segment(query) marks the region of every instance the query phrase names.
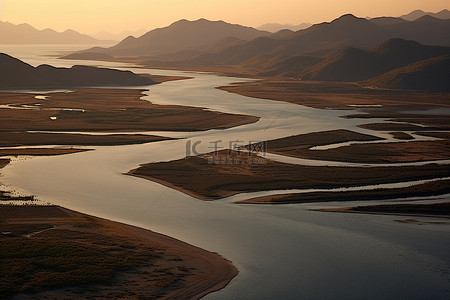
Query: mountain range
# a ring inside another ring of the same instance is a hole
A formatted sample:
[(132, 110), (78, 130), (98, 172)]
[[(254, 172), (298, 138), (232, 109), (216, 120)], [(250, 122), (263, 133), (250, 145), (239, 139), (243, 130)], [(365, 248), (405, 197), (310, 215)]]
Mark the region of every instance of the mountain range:
[(297, 25), (289, 24), (269, 23), (267, 23), (255, 28), (262, 31), (267, 31), (273, 33), (280, 32), (278, 31), (285, 30), (296, 31), (308, 28), (313, 24), (309, 23), (302, 23)]
[(371, 19), (360, 18), (350, 14), (344, 15), (330, 22), (319, 23), (298, 31), (286, 29), (273, 33), (226, 22), (201, 19), (194, 21), (181, 20), (166, 27), (152, 30), (137, 38), (130, 36), (114, 46), (108, 48), (96, 47), (71, 54), (63, 58), (77, 59), (110, 60), (130, 61), (152, 67), (222, 71), (260, 77), (277, 77), (310, 80), (352, 81), (367, 82), (378, 77), (376, 86), (383, 87), (383, 74), (398, 70), (404, 79), (408, 73), (422, 74), (417, 69), (421, 67), (432, 69), (437, 65), (446, 63), (445, 59), (432, 59), (450, 54), (450, 19), (439, 19), (445, 17), (449, 11), (444, 10), (435, 14), (416, 11), (406, 16), (411, 21), (396, 17), (382, 17)]
[(436, 13), (430, 12), (425, 12), (422, 10), (415, 10), (408, 14), (399, 17), (405, 20), (412, 21), (427, 15), (435, 18), (442, 19), (449, 19), (450, 17), (450, 11), (446, 9), (444, 9)]
[[(213, 48), (218, 45), (225, 47), (237, 41), (247, 41), (252, 40), (258, 37), (270, 35), (270, 33), (239, 25), (231, 24), (221, 21), (210, 21), (203, 19), (195, 21), (180, 20), (167, 27), (155, 29), (137, 38), (130, 36), (111, 48), (105, 48), (95, 47), (83, 52), (88, 53), (103, 53), (117, 57), (156, 57), (163, 58), (173, 53), (177, 52), (184, 58), (187, 56), (195, 56), (209, 48)], [(75, 55), (68, 58), (77, 58)]]
[(450, 92), (450, 87), (449, 83), (450, 75), (450, 55), (445, 55), (441, 56), (435, 57), (409, 64), (382, 74), (363, 83), (365, 85), (373, 88), (394, 89), (433, 91)]
[(112, 69), (100, 68), (85, 66), (74, 66), (70, 68), (58, 68), (48, 65), (42, 65), (34, 67), (20, 60), (0, 52), (0, 89), (16, 89), (73, 87), (111, 86), (136, 86), (153, 84), (154, 82), (149, 78), (145, 77), (141, 77), (129, 71), (121, 71)]
[(405, 66), (411, 63), (434, 57), (450, 54), (450, 47), (436, 46), (426, 46), (413, 41), (396, 38), (383, 43), (380, 45), (368, 50), (351, 47), (339, 51), (334, 55), (330, 56), (299, 76), (303, 80), (330, 81), (362, 81), (377, 76), (394, 69)]
[(119, 33), (113, 33), (105, 31), (101, 31), (95, 34), (90, 35), (97, 39), (103, 40), (120, 41), (129, 36), (136, 36), (134, 37), (140, 36), (149, 31), (144, 29), (140, 29), (138, 30), (133, 30), (135, 31), (127, 30), (123, 31)]
[(300, 55), (318, 57), (323, 57), (343, 47), (373, 47), (391, 38), (401, 38), (416, 41), (423, 44), (434, 45), (450, 46), (450, 20), (443, 20), (427, 16), (422, 17), (414, 21), (396, 20), (396, 22), (380, 22), (380, 18), (374, 21), (361, 18), (348, 14), (340, 17), (330, 22), (316, 24), (306, 29), (294, 32), (287, 30), (276, 33), (271, 33), (257, 30), (252, 28), (229, 24), (222, 21), (210, 21), (203, 19), (192, 21), (181, 20), (167, 27), (153, 30), (138, 38), (128, 37), (115, 46), (108, 48), (91, 48), (66, 58), (90, 59), (90, 53), (101, 53), (122, 59), (131, 57), (146, 64), (186, 66), (213, 65), (227, 65), (246, 64), (248, 68), (252, 64), (265, 62), (268, 57), (282, 59)]
[(7, 22), (0, 22), (0, 44), (92, 44), (111, 44), (111, 41), (100, 40), (84, 34), (82, 34), (70, 29), (63, 32), (57, 32), (51, 29), (47, 29), (39, 30), (27, 24), (21, 24), (17, 25)]

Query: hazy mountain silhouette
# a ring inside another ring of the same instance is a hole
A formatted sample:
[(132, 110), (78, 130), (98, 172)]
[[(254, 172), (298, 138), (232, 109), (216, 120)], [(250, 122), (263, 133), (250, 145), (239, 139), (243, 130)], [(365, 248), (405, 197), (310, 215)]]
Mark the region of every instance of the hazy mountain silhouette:
[(91, 35), (93, 37), (97, 39), (103, 40), (120, 41), (129, 36), (133, 36), (138, 37), (149, 31), (144, 29), (138, 29), (140, 30), (131, 31), (129, 30), (123, 31), (119, 33), (113, 33), (105, 31), (101, 31), (95, 34)]
[(125, 39), (118, 44), (112, 47), (104, 49), (91, 49), (87, 52), (103, 52), (118, 57), (152, 56), (178, 52), (189, 50), (198, 50), (210, 46), (230, 37), (245, 40), (251, 40), (258, 37), (271, 34), (270, 33), (257, 30), (253, 28), (239, 25), (231, 24), (221, 21), (211, 21), (204, 19), (200, 19), (196, 21), (179, 20), (167, 27), (152, 30), (138, 38), (130, 36)]
[(248, 60), (255, 61), (258, 57), (264, 61), (270, 58), (286, 59), (295, 56), (307, 56), (322, 57), (344, 47), (373, 47), (389, 39), (397, 37), (412, 39), (427, 44), (435, 44), (450, 45), (448, 22), (432, 18), (420, 19), (412, 22), (408, 21), (385, 25), (378, 25), (368, 20), (350, 15), (345, 15), (329, 23), (316, 24), (307, 29), (287, 34), (279, 38), (274, 35), (267, 37), (261, 37), (245, 43), (241, 43), (212, 53), (205, 53), (192, 60), (180, 62), (180, 65), (200, 66), (205, 65), (234, 65), (248, 64)]
[[(167, 27), (151, 31), (139, 38), (129, 37), (117, 45), (107, 49), (98, 47), (84, 51), (91, 52), (68, 57), (89, 59), (101, 52), (116, 58), (137, 61), (148, 66), (182, 68), (208, 68), (237, 67), (237, 70), (245, 70), (245, 74), (267, 77), (289, 77), (319, 80), (358, 81), (365, 80), (411, 63), (417, 61), (440, 55), (448, 54), (448, 48), (423, 46), (428, 45), (450, 46), (450, 20), (443, 20), (428, 16), (424, 16), (414, 21), (409, 21), (399, 18), (383, 17), (370, 20), (346, 14), (330, 22), (324, 22), (296, 32), (285, 30), (272, 34), (254, 29), (226, 23), (221, 21), (213, 22), (202, 19), (194, 22), (182, 20)], [(109, 59), (106, 55), (103, 59)]]
[(410, 41), (398, 39), (392, 39), (370, 50), (366, 50), (355, 48), (349, 48), (342, 50), (326, 59), (301, 76), (302, 80), (347, 81), (359, 81), (368, 79), (399, 67), (404, 66), (417, 61), (446, 54), (450, 54), (450, 47), (428, 46), (424, 46), (414, 41)]
[(450, 11), (446, 9), (445, 9), (435, 13), (429, 12), (425, 12), (422, 10), (415, 10), (408, 14), (400, 16), (400, 18), (410, 21), (413, 21), (417, 19), (427, 15), (435, 18), (442, 19), (450, 19)]
[(20, 60), (6, 54), (0, 53), (0, 89), (18, 89), (66, 87), (97, 86), (131, 86), (146, 85), (154, 83), (151, 79), (145, 77), (141, 77), (129, 71), (122, 71), (111, 69), (100, 68), (84, 66), (74, 66), (71, 68), (58, 68), (47, 65), (42, 65), (34, 67)]
[(377, 88), (396, 89), (421, 90), (426, 91), (439, 91), (450, 92), (450, 87), (449, 83), (450, 75), (450, 55), (445, 55), (416, 62), (400, 68), (398, 68), (374, 78), (364, 82), (366, 85)]
[(450, 46), (450, 19), (444, 20), (432, 17), (433, 16), (423, 16), (413, 21), (409, 21), (387, 24), (382, 27), (387, 30), (395, 37), (417, 41), (423, 44), (434, 45)]
[(99, 40), (87, 35), (81, 34), (70, 29), (63, 32), (57, 32), (51, 29), (38, 30), (30, 25), (26, 24), (15, 25), (8, 22), (0, 22), (0, 44), (94, 44), (111, 43), (111, 41), (107, 41)]
[(310, 23), (302, 23), (297, 25), (289, 24), (269, 23), (260, 26), (255, 29), (266, 31), (274, 33), (287, 29), (292, 31), (296, 31), (308, 28), (309, 27), (313, 25)]
[(268, 37), (260, 37), (248, 42), (229, 47), (213, 53), (205, 53), (190, 61), (183, 62), (186, 64), (193, 65), (225, 65), (248, 64), (249, 60), (255, 61), (258, 58), (264, 61), (268, 58), (286, 59), (295, 56), (304, 55), (317, 57), (344, 46), (356, 45), (359, 46), (373, 46), (387, 39), (388, 33), (382, 28), (365, 19), (357, 18), (351, 15), (346, 15), (329, 23), (323, 23), (314, 25), (306, 29), (291, 33), (287, 32), (282, 36), (275, 34)]
[(402, 23), (406, 21), (404, 19), (396, 17), (375, 17), (377, 18), (373, 18), (369, 19), (371, 22), (381, 26), (385, 25), (389, 25), (393, 24)]

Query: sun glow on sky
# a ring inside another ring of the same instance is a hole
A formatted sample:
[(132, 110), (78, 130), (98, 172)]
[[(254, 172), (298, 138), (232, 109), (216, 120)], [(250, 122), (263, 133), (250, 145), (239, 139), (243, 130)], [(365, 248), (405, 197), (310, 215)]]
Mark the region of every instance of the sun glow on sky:
[(166, 26), (180, 19), (186, 19), (193, 20), (203, 18), (214, 20), (222, 20), (233, 23), (256, 27), (266, 23), (285, 23), (297, 24), (305, 22), (315, 23), (329, 21), (346, 13), (352, 13), (360, 17), (391, 16), (399, 16), (416, 9), (435, 12), (439, 11), (450, 6), (448, 0), (399, 0), (395, 1), (389, 0), (368, 1), (352, 0), (343, 0), (339, 1), (329, 0), (304, 1), (298, 0), (229, 0), (225, 1), (209, 0), (130, 0), (124, 1), (106, 0), (0, 0), (0, 20), (16, 24), (27, 23), (39, 29), (50, 28), (60, 31), (71, 28), (80, 32), (93, 34), (100, 31), (121, 32), (125, 30), (150, 29)]

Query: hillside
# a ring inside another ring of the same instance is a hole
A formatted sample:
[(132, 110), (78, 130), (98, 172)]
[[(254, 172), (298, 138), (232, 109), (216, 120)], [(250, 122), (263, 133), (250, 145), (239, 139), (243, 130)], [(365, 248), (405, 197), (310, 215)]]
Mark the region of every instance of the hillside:
[(63, 32), (57, 32), (51, 29), (39, 30), (27, 24), (14, 25), (8, 22), (0, 22), (0, 44), (92, 44), (100, 44), (111, 43), (111, 41), (99, 40), (87, 35), (81, 34), (70, 29)]
[(400, 68), (396, 69), (364, 82), (365, 85), (376, 88), (393, 89), (422, 90), (423, 91), (437, 91), (450, 92), (450, 87), (449, 83), (450, 75), (450, 55), (443, 55), (445, 56), (436, 57), (416, 62)]
[(331, 56), (304, 73), (301, 77), (304, 80), (335, 81), (359, 81), (368, 79), (399, 67), (407, 65), (413, 62), (433, 57), (450, 54), (450, 47), (426, 46), (413, 41), (409, 41), (396, 38), (398, 39), (392, 39), (374, 48), (367, 50), (352, 48), (348, 48), (340, 51), (336, 54)]
[[(303, 56), (323, 58), (345, 47), (356, 47), (371, 48), (385, 41), (396, 37), (412, 39), (427, 44), (437, 44), (450, 46), (449, 21), (444, 21), (432, 18), (423, 18), (412, 22), (401, 20), (394, 22), (385, 22), (384, 25), (379, 25), (371, 21), (350, 15), (345, 15), (329, 23), (316, 24), (307, 29), (294, 32), (285, 32), (257, 38), (251, 41), (239, 43), (231, 46), (201, 54), (191, 59), (181, 59), (176, 63), (172, 62), (177, 58), (171, 59), (171, 66), (189, 67), (210, 66), (218, 65), (223, 66), (244, 66), (250, 68), (255, 68), (255, 74), (259, 74), (262, 70), (257, 66), (263, 64), (267, 67), (267, 60), (273, 60), (275, 64), (293, 57)], [(155, 58), (149, 59), (142, 58), (141, 62), (148, 65), (156, 64), (164, 67), (164, 60), (155, 63)], [(270, 69), (276, 69), (280, 66), (274, 65)]]
[(275, 33), (262, 32), (255, 29), (226, 23), (221, 21), (214, 22), (202, 19), (195, 21), (181, 20), (167, 27), (154, 30), (138, 38), (130, 37), (111, 48), (94, 48), (67, 56), (72, 59), (88, 59), (121, 60), (137, 62), (150, 67), (188, 69), (227, 72), (231, 74), (243, 74), (247, 76), (292, 78), (305, 80), (336, 81), (363, 81), (422, 60), (449, 54), (450, 38), (450, 20), (445, 20), (426, 15), (412, 21), (405, 20), (401, 18), (385, 17), (371, 19), (359, 18), (349, 13), (332, 21), (313, 25), (307, 29), (296, 31), (285, 30)]
[(8, 55), (0, 53), (0, 89), (16, 89), (47, 88), (61, 87), (100, 86), (131, 86), (148, 85), (154, 83), (151, 79), (139, 76), (129, 71), (122, 71), (111, 69), (100, 68), (84, 66), (74, 66), (71, 68), (58, 68), (47, 65), (42, 65), (34, 67), (22, 61)]
[(430, 16), (426, 15), (413, 21), (407, 21), (387, 24), (382, 27), (390, 32), (392, 36), (410, 40), (414, 40), (420, 43), (428, 45), (433, 45), (450, 46), (450, 19), (443, 20)]
[(130, 36), (111, 48), (96, 48), (88, 50), (88, 52), (100, 52), (109, 54), (118, 57), (154, 56), (164, 54), (180, 52), (190, 50), (201, 50), (206, 47), (216, 44), (227, 38), (234, 38), (246, 41), (254, 39), (261, 36), (269, 35), (270, 33), (239, 25), (231, 24), (221, 21), (211, 21), (203, 19), (195, 21), (180, 20), (167, 27), (155, 29), (150, 31), (138, 38)]

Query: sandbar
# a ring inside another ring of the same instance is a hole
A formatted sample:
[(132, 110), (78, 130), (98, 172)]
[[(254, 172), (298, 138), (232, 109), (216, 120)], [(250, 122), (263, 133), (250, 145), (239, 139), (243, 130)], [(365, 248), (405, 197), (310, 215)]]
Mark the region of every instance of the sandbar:
[(237, 270), (231, 263), (218, 255), (169, 237), (144, 229), (83, 214), (57, 206), (10, 206), (0, 205), (0, 219), (2, 248), (1, 297), (24, 297), (28, 299), (57, 298), (71, 299), (88, 298), (133, 298), (198, 299), (207, 294), (225, 287), (237, 274)]
[(311, 166), (288, 164), (275, 161), (254, 155), (250, 157), (243, 153), (241, 154), (224, 150), (215, 153), (185, 158), (173, 161), (144, 164), (139, 167), (128, 172), (129, 175), (140, 177), (160, 183), (188, 194), (202, 200), (214, 200), (245, 192), (249, 192), (288, 189), (320, 189), (403, 182), (425, 179), (443, 178), (450, 175), (450, 168), (446, 165), (429, 164), (420, 166), (378, 167), (349, 167)]

